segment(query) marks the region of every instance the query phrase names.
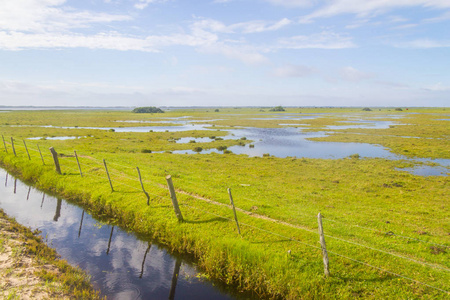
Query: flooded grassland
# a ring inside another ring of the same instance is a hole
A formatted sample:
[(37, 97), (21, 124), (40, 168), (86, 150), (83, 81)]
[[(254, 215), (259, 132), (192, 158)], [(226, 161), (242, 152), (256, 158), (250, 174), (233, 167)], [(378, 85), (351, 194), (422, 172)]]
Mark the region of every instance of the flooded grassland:
[[(262, 109), (228, 109), (217, 112), (204, 110), (176, 110), (160, 114), (136, 114), (113, 111), (57, 111), (9, 112), (0, 115), (0, 130), (5, 140), (0, 157), (5, 168), (34, 183), (39, 188), (51, 191), (96, 213), (108, 216), (112, 224), (119, 224), (128, 230), (150, 236), (174, 251), (190, 255), (205, 277), (218, 280), (262, 298), (355, 297), (448, 298), (450, 235), (448, 170), (450, 155), (448, 113), (443, 109), (420, 109), (397, 111), (386, 109), (363, 112), (359, 109), (289, 109), (283, 113), (275, 113)], [(323, 222), (332, 276), (323, 276), (322, 252), (317, 231), (317, 216), (319, 212), (324, 216)], [(173, 210), (166, 180), (167, 174), (172, 176), (185, 222), (178, 222)], [(237, 231), (226, 188), (231, 188), (239, 222), (241, 235)], [(54, 147), (59, 154), (62, 175), (56, 173), (48, 147)], [(139, 167), (149, 203), (140, 183), (136, 167)], [(103, 161), (108, 164), (112, 184), (108, 180)], [(16, 155), (12, 151), (11, 136), (14, 140)], [(82, 176), (74, 152), (78, 155)]]

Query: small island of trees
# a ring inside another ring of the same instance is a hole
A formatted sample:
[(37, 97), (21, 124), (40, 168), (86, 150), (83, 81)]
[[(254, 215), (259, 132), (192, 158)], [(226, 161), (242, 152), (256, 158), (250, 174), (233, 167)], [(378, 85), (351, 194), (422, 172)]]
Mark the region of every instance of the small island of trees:
[(275, 107), (270, 109), (270, 111), (285, 111), (285, 109), (281, 106), (277, 106)]
[(133, 113), (164, 113), (164, 111), (159, 108), (155, 107), (138, 107), (132, 110)]

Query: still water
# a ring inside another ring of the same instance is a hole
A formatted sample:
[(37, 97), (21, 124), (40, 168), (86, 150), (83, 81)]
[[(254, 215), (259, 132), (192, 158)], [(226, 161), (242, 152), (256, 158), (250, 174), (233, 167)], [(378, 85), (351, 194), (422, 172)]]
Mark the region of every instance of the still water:
[(95, 288), (99, 289), (102, 295), (112, 299), (238, 299), (242, 296), (217, 284), (198, 279), (198, 273), (193, 265), (180, 257), (173, 256), (165, 249), (153, 241), (146, 240), (123, 230), (117, 226), (107, 225), (97, 220), (81, 208), (65, 201), (51, 196), (33, 188), (8, 174), (5, 170), (0, 169), (0, 206), (9, 216), (13, 217), (20, 223), (32, 229), (39, 229), (47, 244), (53, 248), (66, 260), (72, 265), (80, 267), (91, 275), (91, 281)]

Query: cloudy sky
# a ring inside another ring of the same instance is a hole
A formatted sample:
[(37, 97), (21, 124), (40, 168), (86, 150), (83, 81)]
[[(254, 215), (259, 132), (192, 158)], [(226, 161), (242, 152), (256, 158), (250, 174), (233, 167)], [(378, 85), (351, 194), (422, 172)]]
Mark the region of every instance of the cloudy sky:
[(362, 106), (450, 106), (450, 0), (444, 0), (13, 0), (0, 0), (0, 105), (177, 106), (211, 105)]

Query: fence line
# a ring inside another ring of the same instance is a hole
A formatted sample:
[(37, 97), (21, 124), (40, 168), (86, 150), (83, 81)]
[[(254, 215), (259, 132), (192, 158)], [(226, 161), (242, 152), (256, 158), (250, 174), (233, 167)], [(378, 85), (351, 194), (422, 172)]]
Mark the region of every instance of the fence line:
[[(368, 249), (410, 261), (421, 265), (439, 269), (449, 272), (450, 269), (426, 262), (423, 262), (386, 251), (378, 249), (365, 245), (340, 238), (330, 235), (324, 235), (326, 236), (340, 241), (358, 246), (364, 247)], [(385, 272), (429, 287), (443, 292), (450, 293), (447, 291), (416, 280), (384, 269), (346, 256), (332, 251), (328, 251), (329, 253)], [(321, 249), (321, 247), (314, 246), (284, 235), (267, 230), (245, 223), (239, 222), (239, 224), (278, 236), (294, 241), (298, 242), (304, 245), (318, 249)], [(271, 221), (274, 221), (280, 224), (289, 226), (309, 232), (314, 233), (312, 230), (278, 220), (265, 217), (264, 219)], [(123, 178), (127, 178), (133, 181), (137, 181), (138, 177), (132, 177), (120, 170), (116, 169), (117, 170), (111, 173)], [(375, 229), (358, 225), (349, 224), (343, 223), (345, 222), (329, 219), (324, 219), (333, 222), (341, 223), (347, 226), (360, 228), (380, 232), (380, 230)], [(224, 219), (232, 221), (232, 219), (186, 204), (181, 204), (184, 206), (211, 214)], [(392, 233), (392, 235), (400, 237), (429, 243), (446, 247), (450, 247), (450, 246), (437, 244), (422, 240), (403, 236)], [(121, 181), (114, 181), (119, 184), (129, 187), (138, 191), (143, 192), (138, 188), (127, 184)], [(134, 169), (134, 168), (115, 163), (107, 163), (129, 169)], [(204, 201), (207, 203), (211, 203), (216, 205), (220, 204), (228, 207), (228, 205), (217, 202), (210, 200), (212, 201)], [(239, 209), (238, 210), (248, 215), (248, 213), (252, 214), (254, 213)], [(76, 156), (62, 156), (59, 158), (73, 158)], [(196, 197), (191, 195), (191, 198), (198, 200), (206, 200)], [(99, 174), (89, 174), (89, 176), (94, 176), (101, 177)], [(66, 168), (64, 169), (77, 172), (76, 169)], [(97, 159), (89, 157), (93, 161), (100, 163)], [(159, 188), (164, 188), (157, 184), (151, 183)], [(162, 199), (164, 196), (152, 194)], [(16, 146), (27, 148), (24, 142), (25, 147), (18, 144)], [(11, 146), (13, 140), (11, 136)], [(8, 153), (5, 146), (5, 152)], [(183, 181), (187, 181), (184, 177)], [(243, 199), (249, 200), (247, 197)], [(31, 148), (34, 151), (38, 151)], [(145, 182), (149, 182), (146, 179)], [(112, 185), (111, 188), (113, 190)]]

